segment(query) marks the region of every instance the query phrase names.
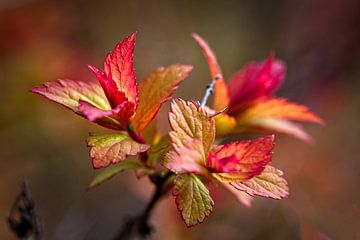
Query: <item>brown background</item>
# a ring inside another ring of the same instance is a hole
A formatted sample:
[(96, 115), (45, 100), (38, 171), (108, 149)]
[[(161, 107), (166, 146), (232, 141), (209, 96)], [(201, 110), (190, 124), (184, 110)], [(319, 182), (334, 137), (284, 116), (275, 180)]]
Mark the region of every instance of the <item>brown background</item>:
[[(88, 132), (102, 133), (106, 131), (91, 124), (62, 108), (28, 92), (30, 88), (43, 82), (63, 78), (83, 80), (94, 78), (85, 65), (90, 64), (100, 67), (107, 52), (126, 35), (136, 30), (138, 34), (135, 56), (136, 73), (139, 81), (155, 67), (179, 62), (192, 64), (195, 68), (191, 75), (181, 86), (176, 94), (186, 99), (200, 99), (209, 78), (208, 70), (201, 52), (189, 35), (196, 31), (209, 41), (215, 51), (227, 78), (248, 61), (264, 59), (272, 49), (288, 63), (288, 75), (278, 95), (306, 104), (327, 121), (326, 127), (306, 125), (316, 142), (311, 146), (285, 136), (277, 136), (274, 164), (283, 170), (291, 188), (291, 195), (285, 202), (261, 199), (255, 201), (253, 209), (246, 209), (225, 191), (215, 188), (212, 193), (216, 202), (215, 212), (201, 225), (188, 230), (181, 221), (171, 197), (163, 200), (158, 207), (152, 220), (158, 229), (153, 239), (302, 239), (360, 239), (360, 164), (359, 153), (360, 115), (359, 46), (360, 6), (357, 0), (344, 0), (262, 1), (258, 0), (228, 1), (170, 1), (64, 0), (60, 1), (0, 0), (0, 239), (14, 239), (4, 220), (18, 191), (19, 179), (27, 179), (31, 184), (38, 211), (43, 218), (46, 239), (111, 239), (119, 228), (124, 217), (141, 210), (150, 192), (145, 178), (137, 182), (132, 172), (123, 174), (91, 192), (85, 193), (85, 186), (94, 174), (87, 153), (85, 141)], [(166, 116), (162, 115), (160, 122), (166, 123)], [(167, 104), (162, 111), (163, 115), (168, 109)]]

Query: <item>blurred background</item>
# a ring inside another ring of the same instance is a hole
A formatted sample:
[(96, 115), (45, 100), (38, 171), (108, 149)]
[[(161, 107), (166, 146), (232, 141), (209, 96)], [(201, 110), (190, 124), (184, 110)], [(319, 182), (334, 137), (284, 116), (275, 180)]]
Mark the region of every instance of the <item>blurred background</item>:
[[(121, 174), (93, 191), (85, 192), (85, 187), (94, 175), (85, 143), (88, 132), (102, 133), (106, 130), (89, 123), (63, 108), (28, 92), (31, 87), (60, 78), (82, 80), (95, 79), (85, 65), (101, 66), (105, 56), (119, 40), (136, 30), (138, 34), (135, 56), (135, 68), (139, 82), (156, 66), (177, 63), (192, 64), (195, 68), (189, 78), (181, 85), (176, 94), (186, 99), (200, 99), (210, 78), (205, 59), (190, 34), (195, 31), (208, 40), (217, 55), (226, 78), (248, 62), (266, 58), (271, 50), (287, 63), (288, 73), (278, 95), (309, 106), (327, 122), (325, 127), (306, 125), (307, 129), (315, 139), (315, 144), (309, 145), (285, 136), (278, 135), (273, 164), (283, 170), (290, 186), (291, 194), (288, 200), (278, 201), (258, 198), (251, 209), (246, 209), (230, 194), (220, 189), (212, 190), (216, 205), (214, 212), (201, 225), (188, 229), (181, 221), (172, 197), (164, 198), (155, 210), (152, 220), (157, 230), (152, 239), (360, 239), (360, 161), (359, 157), (360, 115), (360, 2), (356, 0), (322, 0), (264, 1), (256, 0), (228, 1), (200, 1), (76, 0), (49, 1), (33, 0), (0, 0), (0, 239), (16, 239), (7, 226), (5, 219), (18, 192), (20, 179), (27, 179), (31, 185), (37, 209), (43, 220), (45, 239), (110, 239), (116, 234), (125, 218), (142, 210), (152, 190), (146, 178), (137, 181), (132, 172)], [(165, 104), (160, 120), (167, 124), (165, 113), (169, 108)]]

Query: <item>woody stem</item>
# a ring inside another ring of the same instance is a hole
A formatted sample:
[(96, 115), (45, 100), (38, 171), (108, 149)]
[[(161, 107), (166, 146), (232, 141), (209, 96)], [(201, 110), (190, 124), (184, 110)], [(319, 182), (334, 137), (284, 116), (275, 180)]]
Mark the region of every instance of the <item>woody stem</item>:
[(123, 226), (121, 230), (117, 235), (114, 240), (122, 240), (131, 239), (135, 235), (139, 235), (143, 238), (147, 237), (152, 233), (153, 229), (149, 222), (150, 217), (153, 209), (160, 199), (168, 192), (170, 188), (165, 188), (164, 186), (166, 182), (172, 175), (170, 172), (164, 176), (160, 176), (153, 180), (156, 187), (153, 195), (151, 199), (143, 211), (137, 216), (126, 221)]

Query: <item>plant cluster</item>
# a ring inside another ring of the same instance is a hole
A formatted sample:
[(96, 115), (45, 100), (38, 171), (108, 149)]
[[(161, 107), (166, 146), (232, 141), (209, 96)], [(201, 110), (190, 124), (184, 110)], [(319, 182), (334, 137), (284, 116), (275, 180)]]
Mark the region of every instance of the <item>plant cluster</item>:
[[(175, 201), (183, 219), (187, 226), (192, 226), (201, 222), (212, 212), (214, 203), (208, 188), (211, 182), (223, 186), (236, 196), (240, 202), (249, 207), (254, 196), (259, 196), (277, 199), (287, 198), (289, 191), (287, 183), (283, 176), (282, 171), (271, 165), (275, 140), (273, 134), (251, 140), (226, 143), (227, 136), (240, 134), (246, 131), (261, 131), (287, 134), (305, 141), (311, 141), (310, 136), (294, 121), (323, 123), (323, 121), (306, 107), (273, 95), (281, 84), (285, 75), (285, 64), (272, 54), (265, 60), (248, 64), (232, 76), (227, 84), (224, 79), (215, 55), (206, 42), (198, 34), (192, 34), (203, 52), (209, 66), (212, 80), (201, 103), (194, 100), (172, 99), (168, 115), (171, 131), (164, 135), (160, 134), (153, 122), (163, 103), (169, 100), (180, 83), (187, 78), (193, 68), (189, 65), (177, 64), (166, 67), (160, 67), (151, 72), (144, 80), (137, 84), (133, 65), (133, 61), (136, 33), (133, 33), (117, 44), (112, 52), (107, 55), (102, 71), (90, 65), (89, 67), (99, 82), (87, 81), (61, 80), (46, 83), (32, 89), (33, 92), (62, 105), (90, 121), (115, 131), (109, 134), (90, 135), (87, 140), (92, 164), (94, 169), (104, 168), (89, 184), (89, 189), (102, 183), (124, 170), (135, 170), (138, 177), (148, 176), (155, 185), (156, 189), (152, 202), (142, 220), (146, 219), (152, 207), (160, 197), (171, 191), (175, 197)], [(214, 92), (213, 106), (206, 106), (207, 99)], [(140, 156), (135, 159), (128, 156)]]

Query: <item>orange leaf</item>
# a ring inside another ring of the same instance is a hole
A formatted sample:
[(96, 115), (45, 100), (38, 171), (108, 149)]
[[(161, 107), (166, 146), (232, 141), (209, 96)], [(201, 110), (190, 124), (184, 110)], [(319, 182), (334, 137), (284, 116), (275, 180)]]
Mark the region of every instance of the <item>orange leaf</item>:
[(159, 67), (148, 76), (144, 81), (140, 83), (139, 88), (139, 103), (138, 108), (134, 117), (132, 120), (132, 124), (135, 126), (135, 130), (138, 134), (144, 129), (145, 129), (155, 116), (164, 102), (168, 100), (176, 89), (179, 84), (187, 77), (192, 69), (192, 66), (188, 65), (181, 65), (178, 64), (167, 67)]
[(211, 74), (211, 78), (214, 79), (216, 78), (214, 89), (214, 101), (213, 108), (218, 111), (222, 110), (223, 109), (228, 106), (229, 103), (228, 90), (227, 86), (223, 78), (222, 72), (215, 55), (212, 50), (209, 46), (207, 42), (197, 34), (193, 33), (192, 35), (201, 48), (205, 56), (209, 66)]
[(206, 160), (210, 151), (215, 138), (215, 123), (214, 119), (210, 118), (204, 108), (201, 108), (198, 102), (185, 101), (181, 99), (174, 99), (171, 104), (171, 110), (169, 113), (169, 119), (172, 130), (169, 134), (173, 145), (176, 148), (180, 148), (184, 146), (189, 142), (195, 139), (199, 140), (203, 144), (202, 153), (203, 159)]
[(307, 122), (313, 122), (317, 123), (324, 124), (324, 121), (319, 117), (313, 113), (305, 106), (294, 103), (288, 102), (287, 99), (279, 98), (269, 98), (271, 99), (261, 100), (257, 101), (255, 104), (239, 116), (238, 120), (248, 122), (254, 119), (271, 118), (277, 119), (292, 120)]

